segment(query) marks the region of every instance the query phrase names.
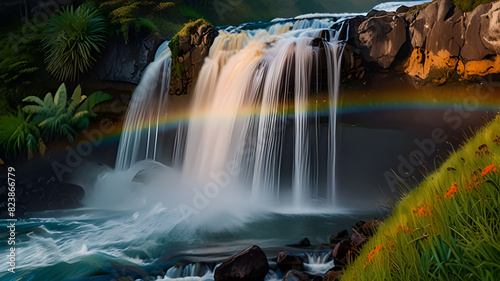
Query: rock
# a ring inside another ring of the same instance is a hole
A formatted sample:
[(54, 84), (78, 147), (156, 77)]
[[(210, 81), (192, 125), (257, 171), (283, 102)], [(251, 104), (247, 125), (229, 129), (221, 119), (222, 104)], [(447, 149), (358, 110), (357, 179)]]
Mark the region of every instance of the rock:
[(322, 277), (318, 276), (311, 275), (306, 273), (297, 271), (295, 270), (291, 270), (283, 277), (283, 281), (322, 281), (323, 279)]
[(351, 237), (351, 241), (357, 245), (361, 243), (364, 239), (365, 239), (367, 238), (363, 235), (359, 233), (355, 232), (354, 232)]
[(265, 254), (260, 247), (254, 245), (231, 257), (225, 261), (215, 270), (214, 279), (217, 281), (229, 281), (244, 280), (253, 281), (264, 280), (264, 278), (267, 274), (269, 270), (269, 265)]
[(334, 248), (334, 246), (342, 240), (345, 239), (347, 239), (349, 235), (347, 230), (343, 229), (345, 230), (342, 230), (336, 234), (330, 237), (330, 243), (329, 243), (332, 248)]
[(430, 32), (426, 41), (426, 50), (427, 50), (436, 54), (442, 50), (446, 50), (453, 56), (459, 56), (460, 51), (464, 44), (463, 29), (463, 13), (457, 8), (453, 4), (452, 0), (438, 0), (436, 20)]
[(404, 5), (401, 6), (396, 9), (397, 14), (398, 13), (404, 13), (408, 12), (410, 8)]
[(299, 245), (303, 247), (307, 247), (312, 245), (311, 244), (308, 238), (306, 237), (305, 237), (299, 241)]
[(131, 32), (128, 44), (126, 44), (122, 36), (115, 36), (109, 39), (107, 47), (101, 58), (95, 66), (93, 71), (97, 73), (99, 79), (108, 81), (125, 82), (138, 84), (146, 67), (154, 58), (155, 52), (161, 41), (159, 35), (152, 35), (145, 32), (141, 32), (135, 35)]
[(342, 277), (343, 272), (342, 268), (336, 267), (334, 267), (326, 272), (324, 276), (323, 281), (340, 281), (341, 275)]
[(301, 271), (304, 269), (303, 264), (303, 262), (301, 258), (297, 256), (295, 256), (287, 252), (280, 252), (277, 257), (277, 265), (279, 269), (283, 272), (285, 272), (292, 269)]
[(491, 7), (487, 12), (481, 16), (481, 25), (480, 34), (482, 42), (487, 49), (497, 54), (500, 54), (500, 2), (496, 2), (492, 3)]
[(365, 236), (365, 237), (369, 237), (373, 236), (373, 235), (378, 227), (378, 226), (382, 224), (377, 218), (375, 218), (371, 220), (366, 222), (360, 227), (358, 227), (357, 232)]
[(201, 69), (205, 59), (209, 52), (210, 48), (218, 33), (218, 31), (213, 27), (206, 24), (201, 24), (193, 33), (184, 35), (179, 37), (179, 52), (177, 57), (172, 59), (177, 61), (179, 67), (183, 70), (181, 74), (174, 72), (172, 74), (169, 93), (173, 95), (183, 95), (189, 93), (195, 84), (198, 74)]
[(354, 244), (349, 240), (345, 239), (338, 243), (335, 247), (332, 252), (332, 256), (335, 262), (335, 264), (347, 264), (348, 261), (351, 254), (353, 253), (354, 249)]
[(479, 60), (483, 59), (487, 56), (495, 53), (495, 52), (485, 47), (482, 40), (482, 36), (480, 34), (482, 28), (481, 21), (482, 16), (488, 12), (491, 8), (492, 4), (481, 5), (466, 15), (464, 22), (465, 26), (465, 42), (461, 52), (462, 57), (467, 60)]
[(376, 17), (369, 18), (359, 25), (358, 34), (361, 50), (361, 55), (364, 61), (375, 64), (375, 66), (386, 69), (390, 67), (393, 62), (400, 51), (405, 51), (403, 47), (405, 44), (407, 39), (406, 22), (403, 17), (395, 15), (385, 15)]

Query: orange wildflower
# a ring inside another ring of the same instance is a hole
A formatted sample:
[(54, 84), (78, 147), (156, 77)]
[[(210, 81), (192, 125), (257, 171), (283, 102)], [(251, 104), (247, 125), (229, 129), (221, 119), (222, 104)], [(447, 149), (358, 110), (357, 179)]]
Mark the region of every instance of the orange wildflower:
[(453, 182), (451, 188), (447, 190), (447, 193), (445, 194), (445, 198), (450, 198), (454, 196), (454, 195), (458, 190), (457, 183), (455, 182)]
[(420, 207), (413, 211), (416, 216), (426, 216), (431, 215), (431, 211), (428, 207), (424, 205), (425, 206)]
[(400, 231), (409, 233), (411, 235), (413, 234), (412, 230), (407, 226), (405, 225), (404, 227), (400, 225), (399, 225), (396, 230), (396, 234), (397, 233)]
[(491, 172), (491, 171), (495, 173), (499, 171), (498, 170), (495, 166), (495, 164), (491, 164), (491, 165), (486, 166), (481, 173), (481, 177), (482, 175), (483, 177), (487, 174)]
[(435, 195), (437, 196), (435, 197), (439, 199), (441, 197), (439, 195)]
[(368, 255), (368, 261), (366, 262), (365, 263), (364, 267), (366, 267), (372, 260), (377, 252), (381, 249), (382, 249), (383, 245), (377, 245), (375, 249), (371, 250), (369, 254)]

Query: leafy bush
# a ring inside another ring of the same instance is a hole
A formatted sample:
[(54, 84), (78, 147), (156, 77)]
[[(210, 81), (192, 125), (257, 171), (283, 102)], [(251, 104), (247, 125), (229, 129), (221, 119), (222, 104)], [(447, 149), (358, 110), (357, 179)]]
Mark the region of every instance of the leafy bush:
[(91, 68), (96, 61), (96, 55), (100, 54), (105, 47), (107, 32), (107, 26), (104, 17), (100, 16), (94, 6), (90, 4), (85, 4), (74, 10), (73, 6), (62, 8), (60, 12), (49, 19), (48, 26), (43, 43), (46, 55), (47, 70), (56, 77), (61, 80), (68, 80), (75, 81), (79, 75)]
[(26, 117), (22, 111), (19, 108), (16, 116), (11, 114), (0, 116), (0, 122), (3, 126), (0, 126), (0, 143), (6, 152), (6, 155), (12, 155), (15, 157), (23, 153), (27, 150), (28, 159), (32, 159), (36, 151), (42, 155), (44, 155), (46, 148), (44, 142), (42, 141), (39, 129), (31, 119), (32, 114)]
[(472, 11), (474, 9), (478, 6), (482, 4), (484, 4), (496, 1), (497, 0), (453, 0), (454, 5), (460, 9), (461, 11), (466, 12)]
[(137, 32), (142, 29), (152, 33), (158, 32), (158, 28), (148, 19), (146, 17), (155, 13), (160, 13), (163, 11), (175, 6), (174, 2), (167, 2), (147, 1), (125, 0), (111, 0), (109, 1), (105, 1), (100, 4), (99, 9), (105, 14), (109, 14), (110, 21), (122, 34), (126, 43), (129, 41), (130, 30), (133, 26)]
[(34, 121), (42, 130), (42, 136), (45, 141), (51, 141), (54, 137), (61, 136), (66, 138), (72, 143), (77, 132), (88, 127), (89, 123), (89, 118), (95, 116), (92, 110), (94, 106), (112, 98), (108, 94), (99, 91), (94, 93), (88, 97), (82, 95), (80, 85), (75, 89), (69, 101), (67, 99), (67, 93), (65, 84), (63, 82), (53, 97), (51, 93), (47, 93), (43, 100), (35, 96), (29, 96), (22, 101), (34, 103), (37, 105), (27, 105), (23, 107), (23, 111), (34, 115)]

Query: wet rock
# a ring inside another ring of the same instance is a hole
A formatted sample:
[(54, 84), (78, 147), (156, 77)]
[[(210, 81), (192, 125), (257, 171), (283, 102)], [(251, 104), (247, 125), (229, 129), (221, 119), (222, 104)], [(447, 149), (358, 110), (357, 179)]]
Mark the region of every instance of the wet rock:
[(241, 280), (254, 281), (263, 280), (269, 270), (269, 265), (265, 254), (260, 247), (254, 245), (231, 257), (220, 265), (215, 271), (214, 278), (217, 281), (232, 281)]
[(340, 281), (340, 279), (343, 273), (343, 268), (341, 267), (334, 267), (326, 272), (324, 276), (323, 281)]
[(361, 234), (366, 237), (372, 237), (375, 232), (378, 226), (381, 225), (382, 222), (376, 218), (366, 222), (361, 225), (357, 223), (353, 228), (355, 231)]
[(291, 270), (283, 277), (283, 281), (322, 281), (323, 279), (322, 277), (318, 276), (311, 275), (306, 273), (297, 271), (295, 270)]
[(307, 247), (312, 245), (311, 244), (308, 238), (306, 237), (305, 237), (299, 241), (299, 245), (303, 247)]
[(364, 239), (365, 239), (367, 238), (363, 235), (359, 233), (355, 232), (354, 232), (351, 237), (351, 241), (356, 244), (356, 245), (361, 243)]
[(175, 71), (172, 74), (169, 94), (174, 95), (182, 95), (190, 93), (196, 81), (198, 74), (201, 69), (205, 59), (209, 52), (211, 46), (219, 32), (213, 27), (206, 24), (202, 24), (190, 34), (182, 35), (179, 39), (179, 52), (177, 57), (172, 59), (177, 61), (179, 68), (183, 71), (179, 73)]
[(378, 67), (386, 69), (390, 67), (393, 62), (400, 51), (404, 51), (403, 47), (405, 44), (407, 39), (406, 22), (403, 17), (395, 15), (383, 15), (366, 19), (358, 28), (358, 34), (361, 51), (361, 55), (364, 61), (371, 63)]
[(302, 259), (287, 252), (280, 252), (277, 257), (277, 265), (279, 269), (283, 272), (285, 272), (292, 269), (301, 271), (304, 270), (303, 263)]
[(330, 237), (330, 243), (329, 243), (332, 248), (334, 248), (336, 244), (340, 242), (340, 241), (348, 238), (349, 236), (348, 231), (344, 229), (345, 230), (342, 230), (336, 234)]
[(354, 246), (355, 246), (352, 242), (352, 241), (345, 239), (338, 243), (335, 247), (332, 252), (332, 256), (336, 265), (339, 264), (347, 264), (350, 257), (352, 255), (355, 248)]

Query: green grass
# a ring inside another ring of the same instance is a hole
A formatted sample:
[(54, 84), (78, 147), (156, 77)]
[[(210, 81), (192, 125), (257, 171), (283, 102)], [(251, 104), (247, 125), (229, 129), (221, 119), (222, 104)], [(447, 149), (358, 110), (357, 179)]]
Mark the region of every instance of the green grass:
[[(497, 116), (456, 151), (436, 171), (432, 173), (415, 189), (402, 198), (384, 224), (378, 229), (376, 234), (361, 250), (357, 259), (345, 271), (342, 280), (497, 280), (500, 275), (500, 216), (499, 199), (500, 172), (495, 169), (500, 166), (500, 116)], [(489, 166), (491, 170), (485, 173)]]

